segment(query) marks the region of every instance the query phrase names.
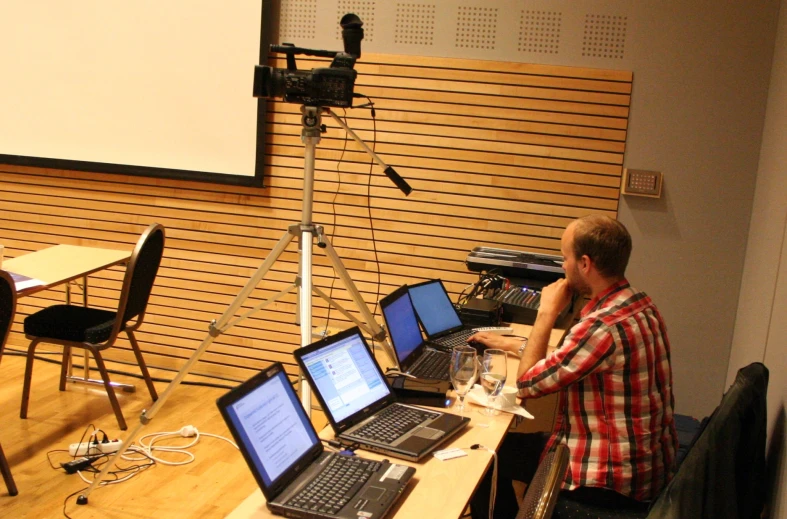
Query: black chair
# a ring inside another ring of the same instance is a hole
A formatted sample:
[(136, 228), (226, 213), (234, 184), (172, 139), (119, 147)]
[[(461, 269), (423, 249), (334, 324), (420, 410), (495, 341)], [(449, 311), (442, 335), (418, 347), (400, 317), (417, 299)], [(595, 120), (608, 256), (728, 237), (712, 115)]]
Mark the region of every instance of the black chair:
[[(3, 350), (13, 322), (16, 308), (16, 292), (14, 282), (10, 275), (7, 272), (0, 270), (0, 362), (2, 359)], [(17, 495), (18, 491), (11, 473), (10, 468), (1, 446), (0, 447), (0, 469), (8, 491), (11, 496)]]
[(101, 376), (120, 429), (125, 430), (127, 426), (100, 352), (112, 346), (120, 332), (126, 333), (153, 401), (157, 400), (158, 396), (146, 366), (134, 332), (142, 325), (148, 301), (163, 254), (165, 235), (163, 226), (154, 224), (147, 228), (138, 241), (127, 267), (116, 311), (106, 310), (74, 305), (55, 305), (39, 311), (24, 319), (24, 332), (32, 341), (28, 349), (20, 416), (25, 419), (27, 415), (34, 357), (37, 344), (44, 342), (63, 345), (60, 385), (61, 392), (65, 389), (72, 347), (84, 348), (92, 353)]
[(568, 448), (561, 443), (555, 450), (547, 453), (541, 461), (532, 480), (528, 486), (515, 519), (549, 519), (552, 515), (555, 504), (558, 497), (568, 464)]
[(765, 451), (767, 427), (767, 390), (769, 374), (767, 369), (762, 363), (752, 363), (738, 371), (736, 380), (723, 396), (721, 402), (696, 435), (675, 475), (645, 512), (607, 509), (573, 502), (561, 495), (556, 504), (553, 517), (561, 519), (666, 519), (681, 518), (704, 519), (759, 519), (765, 503), (766, 475)]

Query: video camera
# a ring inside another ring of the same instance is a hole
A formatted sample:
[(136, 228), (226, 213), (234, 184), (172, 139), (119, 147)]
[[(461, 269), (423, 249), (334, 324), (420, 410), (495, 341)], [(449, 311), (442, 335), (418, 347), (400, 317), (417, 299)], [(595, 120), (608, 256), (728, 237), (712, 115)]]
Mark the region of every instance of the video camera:
[[(281, 69), (260, 65), (255, 67), (253, 95), (259, 98), (283, 98), (285, 102), (314, 106), (352, 107), (354, 83), (358, 73), (353, 68), (356, 60), (362, 55), (360, 43), (363, 38), (362, 21), (354, 14), (350, 13), (343, 16), (340, 22), (345, 52), (304, 49), (289, 44), (279, 45), (271, 45), (271, 52), (286, 54), (287, 69)], [(298, 71), (295, 61), (296, 54), (333, 58), (330, 68), (314, 68), (310, 71)]]

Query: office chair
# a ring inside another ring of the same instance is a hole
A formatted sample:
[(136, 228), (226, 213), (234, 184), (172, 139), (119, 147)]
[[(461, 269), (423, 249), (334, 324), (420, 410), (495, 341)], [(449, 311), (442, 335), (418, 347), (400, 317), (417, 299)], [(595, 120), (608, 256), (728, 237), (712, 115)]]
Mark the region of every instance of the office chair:
[(121, 430), (128, 429), (100, 352), (112, 346), (120, 332), (126, 333), (148, 389), (153, 401), (157, 400), (158, 396), (148, 371), (134, 333), (142, 325), (148, 301), (163, 253), (165, 237), (164, 228), (158, 224), (153, 224), (145, 230), (137, 243), (127, 267), (116, 311), (111, 311), (75, 305), (55, 305), (36, 312), (24, 319), (24, 332), (32, 341), (28, 349), (20, 416), (25, 419), (27, 415), (35, 349), (39, 343), (44, 342), (63, 345), (60, 385), (59, 390), (64, 391), (72, 347), (84, 348), (92, 353), (101, 376), (111, 404)]
[[(16, 292), (14, 282), (10, 275), (7, 272), (0, 270), (0, 360), (2, 360), (2, 353), (13, 322), (16, 308)], [(11, 473), (10, 468), (1, 446), (0, 447), (0, 469), (10, 496), (18, 495), (18, 491)]]
[(550, 519), (565, 476), (568, 461), (568, 448), (561, 443), (555, 450), (546, 454), (540, 463), (533, 478), (528, 486), (515, 519)]

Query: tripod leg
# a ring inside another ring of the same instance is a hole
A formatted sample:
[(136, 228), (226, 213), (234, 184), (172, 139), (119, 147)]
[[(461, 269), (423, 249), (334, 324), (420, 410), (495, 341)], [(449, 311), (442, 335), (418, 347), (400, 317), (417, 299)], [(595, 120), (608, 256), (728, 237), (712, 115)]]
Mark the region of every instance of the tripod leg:
[[(299, 291), (299, 321), (301, 336), (301, 347), (306, 346), (312, 343), (312, 268), (311, 257), (313, 250), (311, 227), (303, 226), (300, 237), (300, 245), (299, 270), (301, 278), (301, 283)], [(311, 419), (311, 389), (301, 372), (300, 381), (301, 402), (307, 416)]]
[(397, 365), (397, 361), (390, 346), (385, 338), (385, 333), (375, 320), (373, 315), (369, 309), (351, 278), (340, 258), (327, 237), (324, 237), (325, 249), (325, 253), (329, 258), (334, 269), (350, 294), (357, 307), (360, 311), (367, 325), (371, 331), (372, 337), (383, 344), (383, 349), (393, 365)]
[(143, 428), (153, 419), (172, 393), (191, 370), (192, 366), (198, 361), (207, 349), (218, 336), (225, 331), (225, 327), (270, 269), (295, 236), (289, 232), (282, 237), (274, 248), (216, 323), (212, 323), (208, 334), (150, 409), (141, 413), (139, 422), (134, 428), (129, 436), (124, 440), (121, 448), (113, 454), (87, 489), (77, 499), (77, 504), (87, 504), (89, 495), (104, 479), (109, 471), (114, 467), (117, 460), (122, 456), (137, 437)]

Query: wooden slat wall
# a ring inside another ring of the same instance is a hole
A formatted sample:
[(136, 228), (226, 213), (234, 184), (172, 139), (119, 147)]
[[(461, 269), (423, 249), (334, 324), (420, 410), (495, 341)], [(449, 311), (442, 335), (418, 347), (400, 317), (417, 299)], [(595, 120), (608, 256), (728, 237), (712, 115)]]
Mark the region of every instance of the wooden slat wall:
[[(557, 254), (561, 232), (570, 219), (593, 212), (616, 216), (632, 81), (630, 72), (482, 61), (366, 54), (356, 67), (359, 73), (355, 91), (375, 100), (376, 122), (365, 108), (346, 111), (346, 122), (413, 186), (414, 192), (406, 199), (327, 114), (322, 117), (328, 128), (317, 148), (315, 169), (314, 222), (323, 226), (370, 307), (398, 285), (439, 276), (455, 296), (477, 277), (463, 265), (469, 250), (479, 245)], [(131, 248), (145, 226), (157, 221), (167, 228), (166, 255), (153, 292), (147, 323), (138, 334), (150, 366), (178, 371), (206, 335), (209, 322), (221, 315), (289, 226), (300, 221), (304, 164), (299, 105), (269, 102), (266, 188), (248, 188), (108, 174), (0, 166), (0, 237), (9, 258), (59, 243)], [(291, 352), (299, 343), (293, 293), (220, 336), (192, 372), (240, 380), (276, 359), (295, 372)], [(294, 281), (298, 262), (294, 243), (244, 306), (251, 307)], [(322, 252), (315, 246), (313, 283), (349, 307), (353, 306)], [(91, 304), (113, 307), (124, 269), (118, 268), (91, 277)], [(62, 288), (20, 300), (10, 345), (27, 345), (20, 331), (24, 316), (63, 299)], [(323, 326), (329, 313), (325, 303), (315, 297), (314, 323)], [(131, 363), (133, 359), (123, 340), (108, 358)], [(346, 327), (348, 322), (335, 310), (330, 312), (330, 326)], [(322, 63), (302, 59), (301, 70)]]

